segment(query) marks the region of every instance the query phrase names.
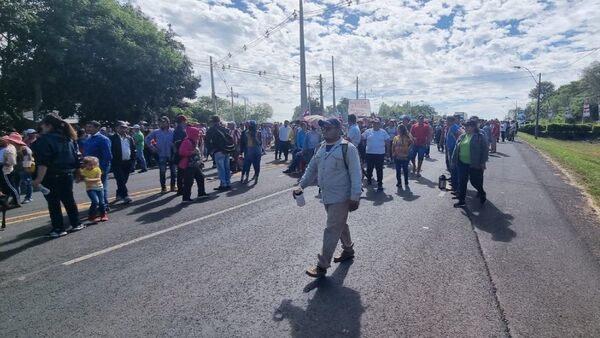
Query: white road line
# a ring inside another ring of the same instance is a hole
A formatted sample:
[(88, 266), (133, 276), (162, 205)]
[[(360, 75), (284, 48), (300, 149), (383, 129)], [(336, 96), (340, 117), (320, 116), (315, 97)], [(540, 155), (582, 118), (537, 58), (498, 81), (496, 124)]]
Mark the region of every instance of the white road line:
[(67, 266), (113, 251), (139, 242), (148, 239), (170, 232), (194, 223), (198, 222), (223, 214), (270, 198), (290, 191), (297, 188), (296, 187), (292, 187), (248, 202), (232, 207), (195, 219), (146, 235), (137, 238), (114, 246), (85, 255), (63, 263), (61, 265)]

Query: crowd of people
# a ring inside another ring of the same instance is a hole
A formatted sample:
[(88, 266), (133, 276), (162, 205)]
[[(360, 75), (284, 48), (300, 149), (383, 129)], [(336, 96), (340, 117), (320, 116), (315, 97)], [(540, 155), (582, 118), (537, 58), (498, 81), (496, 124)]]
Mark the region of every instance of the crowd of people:
[[(48, 204), (52, 226), (50, 237), (59, 237), (86, 227), (79, 220), (73, 193), (74, 183), (83, 182), (91, 203), (87, 220), (92, 223), (107, 221), (110, 209), (108, 189), (109, 185), (108, 175), (112, 171), (116, 185), (115, 203), (128, 204), (132, 202), (128, 188), (129, 175), (134, 171), (145, 172), (151, 167), (158, 167), (159, 182), (162, 195), (171, 192), (181, 196), (183, 204), (205, 199), (208, 195), (205, 189), (204, 164), (209, 161), (216, 168), (220, 185), (214, 190), (222, 192), (231, 190), (232, 173), (241, 172), (241, 184), (258, 183), (262, 156), (273, 148), (276, 161), (289, 162), (285, 174), (298, 174), (300, 182), (314, 155), (324, 144), (324, 130), (319, 120), (306, 119), (278, 124), (247, 121), (240, 125), (223, 121), (216, 115), (207, 123), (189, 123), (184, 115), (176, 116), (174, 122), (164, 115), (154, 126), (144, 121), (132, 125), (124, 120), (107, 126), (97, 121), (89, 121), (78, 130), (54, 114), (49, 114), (41, 122), (39, 130), (29, 129), (20, 134), (15, 132), (0, 138), (0, 160), (3, 165), (2, 194), (0, 200), (7, 209), (31, 202), (33, 189), (41, 189)], [(375, 178), (378, 190), (383, 190), (383, 171), (386, 163), (395, 167), (398, 188), (409, 188), (409, 176), (419, 179), (425, 158), (429, 157), (432, 141), (445, 156), (452, 190), (458, 200), (456, 207), (465, 204), (466, 181), (470, 180), (484, 203), (483, 177), (488, 151), (495, 152), (497, 142), (514, 139), (518, 125), (514, 122), (493, 120), (481, 122), (478, 118), (463, 121), (457, 116), (451, 116), (444, 120), (428, 121), (421, 115), (416, 120), (403, 115), (398, 122), (394, 119), (384, 120), (374, 116), (359, 118), (349, 114), (347, 126), (339, 122), (340, 136), (357, 149), (360, 166), (361, 179), (366, 179), (366, 186), (372, 185)], [(69, 227), (63, 223), (61, 203), (69, 216)], [(196, 199), (191, 198), (194, 181), (197, 187)], [(341, 155), (344, 160), (348, 157), (345, 145)]]

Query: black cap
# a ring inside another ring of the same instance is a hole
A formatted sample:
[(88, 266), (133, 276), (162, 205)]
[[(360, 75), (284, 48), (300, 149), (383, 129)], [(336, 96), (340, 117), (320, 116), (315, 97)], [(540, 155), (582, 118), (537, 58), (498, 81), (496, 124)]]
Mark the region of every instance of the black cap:
[(337, 128), (341, 128), (341, 124), (339, 120), (335, 118), (331, 118), (329, 119), (323, 120), (319, 120), (318, 124), (319, 124), (320, 127), (325, 127), (323, 126), (329, 125), (333, 126)]

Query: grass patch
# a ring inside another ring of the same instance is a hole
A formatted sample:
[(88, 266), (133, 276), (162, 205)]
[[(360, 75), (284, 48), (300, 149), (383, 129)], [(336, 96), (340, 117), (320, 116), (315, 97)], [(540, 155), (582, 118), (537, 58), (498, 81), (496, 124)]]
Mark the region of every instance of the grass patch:
[(593, 198), (596, 206), (600, 206), (600, 144), (594, 144), (583, 141), (566, 141), (549, 138), (539, 138), (536, 140), (533, 136), (523, 133), (518, 134), (524, 140), (542, 151), (569, 171)]

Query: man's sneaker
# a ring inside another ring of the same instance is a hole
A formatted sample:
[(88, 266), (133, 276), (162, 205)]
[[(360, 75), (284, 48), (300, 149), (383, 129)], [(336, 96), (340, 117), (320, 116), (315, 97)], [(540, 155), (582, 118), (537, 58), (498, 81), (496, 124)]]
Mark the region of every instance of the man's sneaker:
[(167, 191), (166, 187), (162, 187), (161, 190), (160, 194), (161, 193), (162, 194), (166, 194), (167, 192)]
[(325, 275), (327, 271), (327, 269), (324, 269), (318, 266), (317, 266), (306, 269), (306, 273), (307, 275), (314, 278), (319, 278)]
[(86, 227), (84, 224), (81, 224), (77, 225), (70, 230), (73, 232), (74, 232), (82, 230)]
[(383, 187), (382, 184), (378, 184), (378, 186), (377, 190), (379, 191), (383, 191)]
[(177, 192), (177, 190), (176, 186), (172, 185), (170, 188), (170, 192)]
[(224, 188), (223, 186), (221, 190), (224, 191), (230, 191), (232, 189), (231, 186), (225, 186)]
[(287, 174), (289, 174), (293, 172), (289, 169), (285, 169), (287, 170), (282, 171), (282, 173)]
[(480, 202), (482, 205), (486, 202), (487, 198), (486, 197), (486, 193), (484, 193), (480, 195)]
[(99, 216), (95, 215), (89, 215), (87, 219), (88, 221), (89, 222), (94, 223), (98, 221)]
[(123, 198), (119, 196), (116, 196), (113, 202), (114, 203), (115, 203), (119, 202), (123, 200)]
[(339, 263), (344, 261), (349, 260), (354, 258), (354, 252), (342, 251), (340, 255), (336, 257), (335, 256), (333, 260), (335, 263)]
[(194, 202), (194, 200), (190, 199), (185, 199), (180, 203), (185, 204), (189, 204)]
[(465, 206), (466, 205), (465, 201), (459, 201), (453, 205), (456, 208), (460, 208)]
[(132, 202), (132, 199), (129, 197), (125, 197), (124, 199), (123, 197), (123, 202), (124, 204), (128, 204)]
[(417, 174), (416, 172), (416, 177), (418, 177), (418, 178), (422, 177), (419, 171)]
[(197, 196), (196, 200), (199, 201), (204, 200), (210, 197), (208, 194), (201, 194)]
[(139, 170), (138, 173), (144, 173), (148, 171), (147, 169), (141, 169), (143, 170)]
[(108, 221), (108, 218), (107, 213), (102, 213), (101, 215), (100, 213), (99, 220), (99, 221), (104, 222)]
[(66, 231), (60, 231), (54, 230), (48, 234), (48, 237), (53, 238), (57, 238), (65, 236), (68, 234)]
[(31, 199), (24, 199), (21, 204), (27, 204), (31, 202), (33, 200)]

